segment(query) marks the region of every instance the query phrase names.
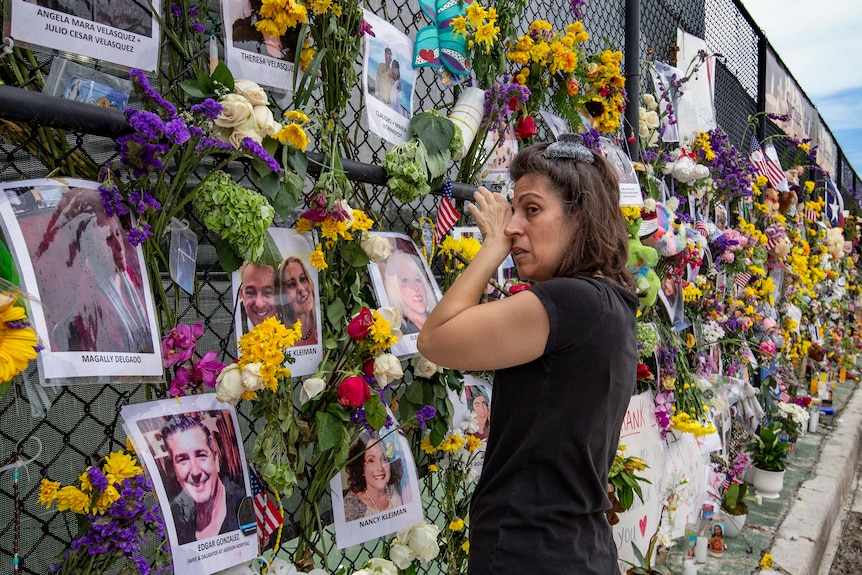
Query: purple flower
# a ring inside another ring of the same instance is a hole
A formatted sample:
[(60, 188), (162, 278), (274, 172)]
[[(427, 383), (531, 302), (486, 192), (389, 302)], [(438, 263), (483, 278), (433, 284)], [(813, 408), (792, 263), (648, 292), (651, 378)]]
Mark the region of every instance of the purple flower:
[(133, 68), (130, 73), (133, 83), (141, 98), (144, 103), (151, 102), (164, 109), (171, 116), (176, 116), (176, 107), (166, 100), (156, 91), (151, 87), (145, 74), (141, 71)]
[(178, 145), (184, 144), (186, 142), (190, 139), (191, 135), (184, 121), (179, 117), (175, 117), (165, 124), (165, 133), (168, 138), (173, 144)]
[(590, 126), (582, 135), (585, 146), (595, 151), (600, 151), (600, 133)]
[(116, 215), (121, 216), (129, 213), (129, 208), (125, 203), (121, 192), (115, 187), (113, 183), (107, 182), (98, 187), (102, 203), (106, 213), (109, 217)]
[(516, 83), (510, 83), (508, 77), (504, 77), (503, 81), (493, 84), (484, 94), (484, 115), (481, 126), (487, 126), (488, 130), (497, 132), (504, 135), (509, 112), (517, 109), (528, 101), (530, 94), (530, 90)]
[(235, 149), (228, 143), (206, 136), (205, 135), (195, 147), (195, 151), (206, 151), (207, 148), (215, 148), (220, 150), (232, 152)]
[(105, 491), (109, 485), (108, 479), (102, 471), (102, 470), (94, 466), (88, 469), (87, 472), (90, 482), (94, 489), (101, 493)]
[(583, 18), (583, 13), (582, 8), (585, 4), (587, 0), (570, 0), (570, 8), (574, 16), (579, 19)]
[(213, 388), (215, 387), (217, 377), (221, 370), (225, 368), (226, 364), (216, 360), (217, 355), (217, 351), (210, 351), (203, 355), (201, 359), (193, 365), (192, 372), (192, 377), (193, 381), (202, 383), (208, 387)]
[(167, 367), (187, 361), (193, 354), (196, 344), (196, 339), (200, 337), (203, 333), (204, 329), (202, 323), (196, 323), (191, 326), (180, 324), (168, 332), (162, 341), (163, 366)]
[(181, 7), (175, 3), (171, 3), (171, 12), (174, 17), (178, 18), (182, 16), (183, 12)]
[(191, 374), (188, 368), (184, 367), (177, 368), (175, 377), (171, 381), (168, 392), (170, 396), (186, 396), (185, 388), (192, 380)]
[(200, 13), (198, 9), (194, 7), (190, 7), (188, 11), (188, 15), (194, 17), (198, 16)]
[(191, 110), (193, 113), (201, 115), (211, 119), (217, 118), (223, 110), (223, 106), (219, 103), (211, 98), (208, 98), (200, 103), (192, 106)]
[(203, 24), (197, 23), (192, 23), (190, 26), (191, 29), (201, 34), (205, 34), (206, 30)]
[(277, 161), (263, 148), (263, 146), (249, 137), (247, 137), (242, 140), (242, 147), (266, 163), (269, 168), (274, 172), (278, 172), (281, 167)]
[(128, 233), (127, 238), (131, 245), (138, 247), (140, 245), (149, 238), (153, 236), (150, 224), (144, 223), (139, 223), (137, 228), (130, 229)]
[(433, 419), (436, 415), (436, 410), (433, 406), (427, 405), (421, 408), (416, 414), (420, 429), (425, 429), (427, 420)]
[(141, 575), (149, 575), (150, 571), (150, 566), (147, 560), (142, 556), (138, 555), (132, 558), (132, 559)]

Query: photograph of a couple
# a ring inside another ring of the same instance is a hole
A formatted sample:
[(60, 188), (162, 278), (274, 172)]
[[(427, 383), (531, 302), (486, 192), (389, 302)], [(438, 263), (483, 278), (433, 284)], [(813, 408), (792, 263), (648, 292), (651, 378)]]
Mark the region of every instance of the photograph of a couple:
[(410, 64), (410, 56), (394, 53), (392, 49), (381, 42), (371, 38), (368, 43), (371, 49), (367, 71), (368, 93), (381, 101), (394, 111), (403, 116), (410, 116), (410, 100), (411, 88), (414, 81), (414, 74)]

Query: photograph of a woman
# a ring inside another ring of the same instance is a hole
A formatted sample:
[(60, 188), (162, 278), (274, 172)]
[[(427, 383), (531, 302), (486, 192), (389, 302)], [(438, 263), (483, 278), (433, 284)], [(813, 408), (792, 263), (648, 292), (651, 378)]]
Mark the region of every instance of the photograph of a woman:
[(318, 343), (315, 291), (312, 277), (308, 272), (305, 264), (299, 257), (287, 257), (279, 267), (276, 279), (276, 317), (285, 325), (290, 327), (299, 319), (302, 327), (302, 336), (295, 346), (314, 345)]
[[(470, 505), (469, 575), (511, 575), (523, 573), (570, 573), (602, 575), (619, 572), (616, 544), (604, 511), (611, 507), (607, 494), (608, 473), (619, 443), (620, 429), (634, 390), (637, 349), (636, 316), (638, 305), (633, 278), (627, 268), (627, 225), (619, 209), (620, 195), (617, 172), (608, 161), (585, 145), (580, 135), (564, 134), (557, 142), (531, 145), (521, 150), (508, 168), (515, 187), (513, 201), (479, 186), (468, 209), (483, 234), (483, 246), (435, 307), (418, 336), (418, 351), (430, 361), (461, 371), (494, 371), (492, 418), (482, 472)], [(521, 277), (535, 283), (528, 289), (501, 300), (481, 302), (487, 280), (510, 253)], [(561, 518), (548, 528), (549, 517)]]
[(384, 286), (390, 305), (396, 307), (401, 311), (403, 318), (401, 326), (402, 334), (414, 334), (420, 331), (431, 310), (436, 303), (436, 298), (423, 271), (419, 266), (418, 256), (411, 256), (404, 252), (396, 251), (385, 262), (383, 275)]
[(402, 505), (401, 483), (403, 476), (402, 459), (390, 460), (384, 450), (384, 441), (369, 433), (363, 433), (357, 441), (350, 447), (348, 458), (351, 462), (347, 466), (348, 489), (344, 496), (345, 521), (354, 521), (360, 518), (375, 515)]

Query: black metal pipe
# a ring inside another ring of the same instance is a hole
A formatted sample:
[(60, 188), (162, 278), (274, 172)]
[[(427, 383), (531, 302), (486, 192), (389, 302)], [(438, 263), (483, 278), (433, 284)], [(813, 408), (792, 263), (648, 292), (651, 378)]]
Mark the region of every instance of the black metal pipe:
[[(10, 86), (0, 84), (0, 118), (113, 139), (133, 131), (122, 112)], [(388, 177), (386, 170), (380, 166), (355, 161), (348, 159), (342, 159), (342, 164), (349, 180), (379, 185), (386, 185)], [(477, 187), (459, 182), (453, 182), (453, 197), (461, 199), (471, 200)], [(328, 165), (328, 160), (322, 153), (308, 152), (309, 166), (312, 171), (319, 173), (322, 166)], [(442, 194), (443, 186), (433, 189), (432, 194)]]
[[(757, 137), (759, 141), (765, 140), (766, 136), (766, 82), (767, 60), (767, 52), (769, 45), (768, 41), (762, 31), (758, 31), (758, 79), (757, 94), (756, 111), (760, 120), (757, 124)], [(743, 142), (743, 146), (749, 145), (750, 143)]]
[(639, 158), (639, 145), (638, 136), (639, 114), (640, 74), (640, 0), (625, 0), (625, 64), (626, 76), (625, 85), (628, 101), (625, 111), (625, 124), (624, 133), (627, 138), (629, 155), (636, 162)]

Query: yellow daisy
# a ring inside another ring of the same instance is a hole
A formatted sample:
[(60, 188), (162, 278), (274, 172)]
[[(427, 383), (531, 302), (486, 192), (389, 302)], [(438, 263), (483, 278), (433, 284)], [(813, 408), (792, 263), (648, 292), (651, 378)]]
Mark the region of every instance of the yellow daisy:
[(57, 497), (57, 493), (61, 483), (44, 478), (40, 484), (38, 503), (46, 507), (49, 507)]
[(16, 375), (27, 368), (29, 361), (36, 358), (36, 352), (38, 341), (35, 331), (30, 326), (25, 326), (27, 319), (25, 309), (15, 305), (18, 295), (7, 292), (0, 292), (0, 381), (9, 381)]
[(117, 451), (108, 455), (102, 469), (111, 484), (123, 482), (122, 480), (140, 475), (144, 472), (135, 459), (124, 451)]

